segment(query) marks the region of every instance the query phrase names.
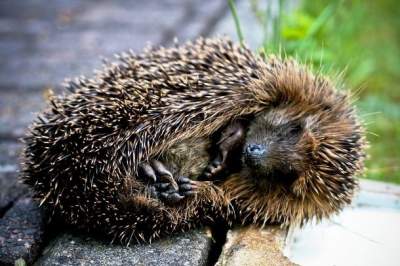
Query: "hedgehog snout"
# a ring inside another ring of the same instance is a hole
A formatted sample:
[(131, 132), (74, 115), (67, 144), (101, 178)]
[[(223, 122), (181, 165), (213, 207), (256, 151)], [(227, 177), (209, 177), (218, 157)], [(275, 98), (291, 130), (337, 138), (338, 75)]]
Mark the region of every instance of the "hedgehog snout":
[(258, 144), (248, 144), (246, 148), (246, 153), (248, 156), (255, 157), (259, 157), (263, 156), (266, 152), (266, 147), (264, 145)]
[[(290, 151), (279, 149), (278, 151), (274, 145), (262, 144), (251, 142), (246, 144), (243, 150), (243, 161), (245, 168), (249, 170), (254, 178), (261, 180), (268, 180), (284, 185), (288, 187), (296, 180), (298, 175), (297, 172), (288, 161), (290, 156), (283, 154), (288, 154)], [(281, 161), (284, 156), (288, 160)]]
[(244, 150), (244, 157), (245, 163), (249, 166), (258, 168), (262, 165), (262, 161), (267, 157), (267, 149), (265, 145), (259, 144), (247, 144)]

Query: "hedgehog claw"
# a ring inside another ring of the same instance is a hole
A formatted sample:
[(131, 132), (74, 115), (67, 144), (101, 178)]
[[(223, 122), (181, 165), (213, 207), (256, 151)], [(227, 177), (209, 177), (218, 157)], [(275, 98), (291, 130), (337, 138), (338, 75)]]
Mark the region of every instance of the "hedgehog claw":
[(173, 176), (169, 170), (167, 170), (167, 169), (163, 163), (157, 160), (152, 160), (149, 162), (150, 163), (146, 162), (140, 164), (138, 169), (139, 177), (145, 180), (150, 180), (151, 183), (161, 182), (170, 184), (171, 186), (177, 190), (179, 189), (178, 186), (177, 182), (174, 180)]
[(153, 160), (148, 163), (143, 163), (139, 165), (139, 171), (140, 177), (146, 179), (150, 179), (151, 183), (149, 189), (149, 193), (153, 198), (157, 198), (162, 200), (170, 204), (174, 204), (188, 196), (195, 194), (198, 187), (198, 182), (194, 181), (187, 177), (182, 176), (175, 180), (173, 179), (172, 175), (166, 168), (163, 163)]
[(190, 184), (183, 184), (179, 186), (179, 190), (182, 191), (186, 191), (194, 189), (192, 188), (194, 187)]
[(164, 192), (159, 195), (167, 202), (170, 203), (175, 203), (183, 199), (185, 197), (175, 192), (170, 193), (171, 189), (170, 191)]
[(187, 191), (181, 192), (182, 195), (187, 196), (191, 196), (196, 194), (198, 192), (191, 190)]
[(157, 183), (153, 186), (156, 188), (160, 190), (164, 190), (167, 189), (170, 184), (168, 183)]
[(177, 202), (184, 198), (184, 196), (179, 194), (177, 189), (176, 189), (169, 183), (165, 183), (159, 182), (150, 186), (150, 194), (155, 198), (156, 198), (160, 199), (167, 203), (172, 204)]
[(177, 181), (179, 182), (177, 183), (190, 183), (192, 180), (191, 179), (187, 177), (182, 176), (180, 177), (179, 177)]
[(195, 194), (198, 187), (198, 182), (192, 180), (186, 177), (181, 177), (178, 179), (179, 191), (180, 193), (186, 196)]

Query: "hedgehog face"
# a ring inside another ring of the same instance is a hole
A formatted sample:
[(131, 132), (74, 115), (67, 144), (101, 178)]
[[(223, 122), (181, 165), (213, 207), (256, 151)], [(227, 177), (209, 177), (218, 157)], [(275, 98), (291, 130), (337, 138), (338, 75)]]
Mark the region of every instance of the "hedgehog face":
[(308, 161), (307, 154), (309, 154), (304, 148), (304, 141), (310, 136), (305, 122), (302, 118), (288, 119), (288, 115), (284, 113), (284, 110), (269, 110), (261, 113), (252, 121), (247, 132), (245, 144), (243, 148), (243, 154), (242, 158), (243, 166), (257, 182), (266, 183), (272, 182), (284, 185), (290, 187), (295, 180), (300, 176), (304, 169), (305, 162)]
[(351, 109), (340, 109), (340, 105), (331, 112), (319, 114), (310, 107), (300, 108), (290, 104), (285, 106), (273, 108), (263, 111), (250, 121), (246, 134), (245, 143), (242, 149), (242, 171), (229, 179), (224, 186), (241, 210), (247, 210), (242, 213), (244, 223), (250, 222), (255, 223), (277, 222), (285, 225), (294, 224), (302, 225), (307, 221), (315, 218), (319, 220), (338, 211), (351, 201), (352, 196), (357, 184), (354, 174), (361, 171), (364, 156), (363, 147), (365, 142), (362, 136), (362, 129), (352, 115)]

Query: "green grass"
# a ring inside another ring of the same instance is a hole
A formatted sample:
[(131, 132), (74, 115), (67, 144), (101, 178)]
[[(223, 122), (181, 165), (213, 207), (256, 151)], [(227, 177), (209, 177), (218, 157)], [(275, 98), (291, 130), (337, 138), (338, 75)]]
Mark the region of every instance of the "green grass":
[(235, 0), (228, 0), (228, 4), (234, 20), (235, 26), (239, 40), (241, 45), (243, 45), (244, 39), (241, 28), (238, 15), (237, 14), (236, 7), (234, 1)]
[[(258, 6), (258, 2), (267, 0), (252, 0), (253, 9), (261, 25), (267, 25), (267, 22), (272, 23), (273, 35), (264, 37), (264, 42), (260, 49), (268, 53), (283, 53), (287, 56), (292, 56), (303, 62), (313, 65), (327, 75), (332, 75), (344, 71), (343, 80), (347, 87), (355, 92), (359, 98), (356, 103), (361, 117), (365, 120), (368, 133), (367, 137), (370, 143), (368, 154), (366, 177), (371, 179), (400, 183), (400, 11), (397, 0), (368, 1), (354, 0), (342, 1), (338, 0), (332, 1), (325, 0), (319, 1), (304, 0), (299, 8), (293, 12), (279, 12), (278, 18), (268, 19), (271, 14), (271, 9), (261, 10)], [(279, 0), (279, 6), (285, 6), (285, 0)], [(239, 19), (235, 14), (235, 20), (239, 26)]]

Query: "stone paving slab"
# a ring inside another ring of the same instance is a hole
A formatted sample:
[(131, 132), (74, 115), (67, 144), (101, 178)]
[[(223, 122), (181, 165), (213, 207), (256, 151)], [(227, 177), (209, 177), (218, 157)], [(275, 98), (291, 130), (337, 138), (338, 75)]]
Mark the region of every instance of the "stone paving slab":
[(176, 0), (162, 1), (151, 0), (143, 1), (79, 1), (75, 0), (63, 1), (22, 1), (6, 0), (0, 2), (0, 33), (1, 39), (0, 60), (0, 86), (1, 90), (30, 89), (39, 89), (44, 86), (52, 86), (57, 85), (67, 77), (72, 77), (84, 74), (91, 74), (92, 70), (100, 66), (101, 58), (110, 58), (115, 53), (131, 49), (136, 51), (141, 50), (149, 42), (156, 44), (165, 44), (170, 41), (176, 36), (180, 39), (194, 38), (207, 30), (208, 21), (224, 11), (224, 0), (188, 1), (180, 1)]
[(12, 91), (0, 91), (0, 140), (3, 139), (16, 141), (19, 138), (25, 135), (27, 127), (34, 119), (39, 111), (45, 107), (45, 103), (44, 90), (36, 92), (29, 91), (16, 93)]
[(215, 266), (256, 266), (260, 265), (267, 266), (274, 266), (278, 265), (283, 266), (291, 266), (298, 265), (291, 262), (288, 258), (284, 256), (282, 251), (285, 245), (287, 234), (287, 230), (282, 229), (277, 226), (267, 226), (263, 229), (250, 226), (248, 227), (239, 227), (228, 231), (226, 244), (223, 247), (222, 252)]
[(360, 190), (356, 195), (351, 206), (347, 207), (338, 214), (317, 224), (309, 224), (300, 230), (293, 230), (293, 240), (286, 253), (292, 261), (296, 262), (303, 265), (326, 265), (326, 261), (331, 265), (355, 265), (372, 266), (376, 265), (395, 266), (399, 265), (400, 257), (399, 248), (400, 226), (400, 186), (381, 182), (366, 180), (360, 180)]
[(150, 244), (142, 245), (133, 245), (130, 247), (126, 247), (104, 243), (82, 235), (66, 233), (60, 235), (46, 248), (41, 259), (35, 264), (43, 266), (64, 265), (68, 266), (77, 265), (116, 265), (135, 265), (158, 266), (176, 265), (195, 266), (206, 265), (208, 254), (211, 248), (212, 240), (209, 234), (205, 231), (193, 231), (188, 233), (182, 234)]
[(44, 235), (44, 224), (45, 218), (42, 211), (38, 207), (36, 203), (29, 197), (24, 197), (16, 201), (12, 207), (5, 214), (0, 220), (0, 245), (1, 249), (0, 256), (0, 265), (14, 265), (14, 261), (20, 258), (24, 259), (30, 265), (36, 258), (40, 250)]
[(0, 172), (0, 218), (12, 205), (19, 197), (27, 193), (29, 189), (25, 185), (21, 184), (18, 180), (18, 173), (11, 171), (9, 172)]
[(400, 197), (400, 187), (399, 185), (393, 184), (377, 181), (371, 180), (361, 179), (360, 186), (360, 190), (373, 193), (391, 195), (395, 196)]
[(12, 141), (0, 141), (0, 219), (5, 212), (12, 204), (15, 201), (21, 196), (27, 193), (28, 191), (27, 187), (19, 182), (18, 178), (19, 170), (18, 158), (23, 144)]
[(9, 169), (13, 171), (15, 171), (17, 167), (19, 163), (19, 159), (22, 148), (22, 143), (11, 140), (7, 140), (3, 141), (0, 141), (0, 172), (8, 171), (6, 170)]
[(150, 0), (140, 3), (133, 1), (26, 1), (12, 1), (2, 1), (0, 5), (0, 35), (2, 39), (0, 79), (2, 89), (33, 89), (48, 85), (59, 84), (65, 77), (83, 74), (90, 74), (91, 70), (98, 65), (101, 56), (110, 57), (115, 52), (128, 49), (140, 49), (148, 40), (157, 44), (160, 40), (162, 30), (172, 26), (182, 13), (182, 7), (176, 3), (170, 8), (160, 5), (158, 1)]
[(23, 136), (25, 127), (30, 123), (35, 115), (44, 105), (42, 94), (48, 88), (55, 88), (57, 92), (64, 79), (82, 75), (91, 76), (94, 69), (101, 68), (103, 58), (112, 59), (114, 54), (128, 50), (141, 51), (149, 41), (155, 45), (169, 45), (176, 36), (182, 41), (202, 35), (207, 35), (227, 10), (225, 0), (199, 0), (191, 1), (169, 0), (126, 1), (122, 0), (112, 1), (84, 1), (72, 0), (50, 1), (23, 1), (5, 0), (0, 3), (0, 138), (17, 138)]

